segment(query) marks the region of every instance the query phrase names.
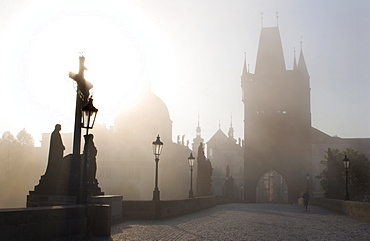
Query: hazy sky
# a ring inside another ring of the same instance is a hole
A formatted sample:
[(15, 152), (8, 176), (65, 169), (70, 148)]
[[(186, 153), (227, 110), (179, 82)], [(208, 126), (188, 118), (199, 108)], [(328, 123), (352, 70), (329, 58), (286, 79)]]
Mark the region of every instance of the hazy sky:
[(87, 69), (86, 78), (94, 84), (94, 104), (99, 110), (97, 122), (112, 125), (115, 117), (124, 108), (147, 81), (151, 82), (153, 92), (167, 104), (173, 124), (173, 140), (176, 141), (176, 135), (186, 135), (185, 139), (193, 140), (199, 112), (203, 136), (207, 141), (220, 127), (226, 134), (230, 124), (231, 113), (236, 137), (243, 137), (243, 105), (241, 101), (240, 77), (245, 53), (251, 72), (254, 72), (261, 22), (261, 12), (263, 12), (263, 27), (277, 26), (276, 12), (285, 55), (286, 67), (291, 70), (295, 48), (298, 57), (302, 35), (304, 54), (311, 80), (311, 109), (313, 126), (328, 134), (343, 137), (370, 137), (370, 79), (370, 2), (361, 0), (350, 1), (296, 0), (200, 0), (87, 1), (63, 0), (1, 0), (0, 5), (0, 62), (2, 117), (0, 121), (0, 133), (9, 130), (15, 135), (24, 128), (33, 135), (36, 143), (41, 139), (41, 133), (53, 131), (55, 123), (61, 123), (63, 132), (73, 132), (75, 105), (75, 88), (72, 80), (68, 78), (68, 71), (77, 71), (79, 52), (85, 52)]

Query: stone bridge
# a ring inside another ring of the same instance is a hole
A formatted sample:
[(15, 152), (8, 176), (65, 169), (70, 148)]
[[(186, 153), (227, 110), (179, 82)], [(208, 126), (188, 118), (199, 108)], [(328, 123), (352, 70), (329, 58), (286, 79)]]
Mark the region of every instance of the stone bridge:
[(315, 206), (309, 206), (307, 213), (301, 205), (267, 204), (250, 204), (234, 203), (230, 204), (219, 205), (208, 209), (184, 216), (162, 220), (128, 221), (113, 225), (111, 231), (111, 237), (107, 238), (92, 238), (91, 240), (101, 241), (124, 240), (370, 240), (370, 222), (356, 219)]

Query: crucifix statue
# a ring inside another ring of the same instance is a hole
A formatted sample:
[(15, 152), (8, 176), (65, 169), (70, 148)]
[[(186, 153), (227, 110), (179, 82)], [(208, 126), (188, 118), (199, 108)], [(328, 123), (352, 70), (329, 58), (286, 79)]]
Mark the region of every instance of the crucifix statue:
[(73, 141), (73, 155), (76, 157), (80, 155), (81, 137), (81, 120), (82, 114), (81, 109), (87, 102), (90, 95), (90, 90), (93, 86), (90, 82), (86, 81), (84, 77), (84, 71), (88, 69), (84, 65), (85, 61), (85, 57), (80, 55), (79, 60), (79, 70), (78, 74), (77, 74), (73, 72), (69, 72), (69, 77), (76, 81), (77, 85), (76, 107), (75, 114), (74, 138)]

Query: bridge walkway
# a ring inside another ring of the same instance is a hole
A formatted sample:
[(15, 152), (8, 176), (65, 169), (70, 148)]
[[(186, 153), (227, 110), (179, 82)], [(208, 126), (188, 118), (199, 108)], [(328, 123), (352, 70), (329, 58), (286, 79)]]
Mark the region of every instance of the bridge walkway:
[(221, 205), (195, 213), (179, 217), (162, 220), (156, 220), (146, 221), (140, 220), (126, 221), (112, 226), (111, 234), (111, 238), (97, 238), (91, 239), (96, 241), (129, 240), (370, 240), (370, 222), (360, 220), (332, 212), (316, 206), (310, 206), (307, 212), (299, 205), (271, 204), (247, 204), (236, 203)]

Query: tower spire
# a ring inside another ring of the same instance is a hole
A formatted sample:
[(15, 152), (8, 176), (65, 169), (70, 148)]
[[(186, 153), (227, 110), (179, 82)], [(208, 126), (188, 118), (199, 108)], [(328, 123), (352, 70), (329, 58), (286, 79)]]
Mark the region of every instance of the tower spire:
[(232, 112), (231, 114), (231, 118), (230, 125), (229, 129), (228, 134), (229, 139), (234, 139), (234, 130), (232, 124)]
[(232, 127), (232, 112), (231, 115), (230, 127)]
[(276, 11), (276, 15), (277, 27), (279, 26), (279, 21), (278, 20), (279, 18), (278, 11)]
[(200, 120), (199, 113), (198, 111), (198, 123), (196, 129), (196, 136), (193, 140), (192, 147), (193, 153), (196, 154), (200, 143), (202, 143), (204, 140), (201, 136)]
[(244, 62), (242, 74), (243, 75), (247, 74), (249, 71), (247, 67), (246, 58), (246, 51), (244, 51)]
[(301, 36), (300, 45), (301, 50), (302, 52), (302, 47), (303, 43), (302, 38), (303, 40), (303, 36)]
[(293, 48), (294, 54), (293, 68), (294, 71), (297, 67), (296, 54), (296, 52), (295, 47)]
[(302, 39), (301, 42), (301, 47), (300, 54), (298, 62), (298, 67), (297, 67), (299, 71), (303, 73), (308, 77), (309, 77), (309, 76), (305, 60), (303, 53), (302, 46)]
[(201, 130), (199, 122), (200, 117), (199, 116), (199, 112), (198, 114), (198, 124), (196, 130), (196, 137), (199, 138), (197, 137), (201, 138)]

